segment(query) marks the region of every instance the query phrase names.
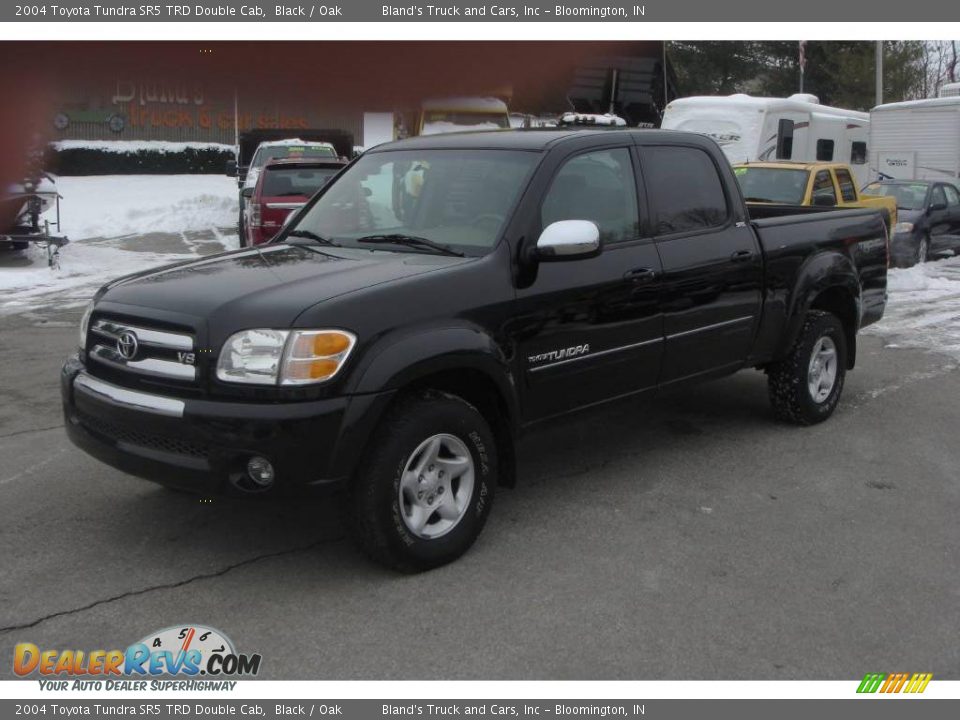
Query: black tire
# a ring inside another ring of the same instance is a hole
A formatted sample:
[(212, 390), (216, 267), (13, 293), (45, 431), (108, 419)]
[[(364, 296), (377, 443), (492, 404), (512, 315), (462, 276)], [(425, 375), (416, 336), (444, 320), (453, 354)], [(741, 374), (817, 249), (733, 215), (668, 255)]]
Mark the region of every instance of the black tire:
[[(469, 549), (481, 532), (491, 509), (497, 483), (498, 459), (494, 436), (486, 420), (474, 407), (457, 397), (436, 393), (402, 399), (392, 408), (376, 432), (355, 477), (349, 501), (353, 517), (351, 527), (361, 549), (376, 562), (403, 572), (417, 572), (435, 568), (455, 560)], [(463, 443), (470, 452), (474, 473), (473, 489), (464, 513), (447, 533), (434, 538), (424, 538), (412, 533), (402, 515), (400, 496), (400, 482), (408, 462), (422, 442), (438, 434), (452, 435)]]
[[(845, 380), (847, 352), (846, 337), (842, 323), (834, 314), (812, 310), (807, 314), (795, 345), (787, 356), (767, 369), (769, 398), (775, 414), (779, 419), (800, 425), (812, 425), (826, 420), (834, 411), (839, 401)], [(832, 389), (825, 399), (819, 402), (813, 396), (808, 384), (808, 376), (813, 351), (820, 339), (825, 337), (830, 338), (836, 349), (836, 375)]]

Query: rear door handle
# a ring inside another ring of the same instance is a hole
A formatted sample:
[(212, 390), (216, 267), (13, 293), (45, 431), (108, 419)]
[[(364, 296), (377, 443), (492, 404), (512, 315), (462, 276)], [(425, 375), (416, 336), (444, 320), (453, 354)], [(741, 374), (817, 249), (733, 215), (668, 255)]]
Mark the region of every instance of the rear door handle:
[(748, 250), (735, 251), (730, 257), (731, 262), (746, 262), (752, 259), (754, 256), (752, 252)]
[(628, 271), (624, 274), (624, 278), (632, 281), (636, 283), (640, 283), (652, 281), (656, 278), (656, 271), (651, 268), (644, 267), (640, 268), (636, 268)]

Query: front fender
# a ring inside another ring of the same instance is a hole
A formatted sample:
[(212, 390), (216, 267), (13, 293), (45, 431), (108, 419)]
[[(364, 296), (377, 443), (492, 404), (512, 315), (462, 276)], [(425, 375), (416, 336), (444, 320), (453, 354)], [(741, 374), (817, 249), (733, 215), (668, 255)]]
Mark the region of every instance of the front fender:
[(353, 374), (345, 390), (349, 394), (377, 392), (400, 389), (421, 378), (436, 372), (459, 369), (474, 369), (485, 373), (506, 396), (516, 396), (510, 365), (500, 346), (489, 333), (477, 326), (411, 328), (386, 335), (370, 350)]
[(369, 350), (347, 380), (342, 392), (352, 397), (344, 423), (344, 430), (338, 443), (335, 462), (337, 476), (351, 475), (358, 458), (397, 392), (437, 373), (463, 371), (481, 372), (497, 388), (507, 415), (507, 425), (513, 433), (518, 426), (518, 403), (516, 387), (508, 359), (494, 338), (478, 326), (410, 328), (384, 336)]

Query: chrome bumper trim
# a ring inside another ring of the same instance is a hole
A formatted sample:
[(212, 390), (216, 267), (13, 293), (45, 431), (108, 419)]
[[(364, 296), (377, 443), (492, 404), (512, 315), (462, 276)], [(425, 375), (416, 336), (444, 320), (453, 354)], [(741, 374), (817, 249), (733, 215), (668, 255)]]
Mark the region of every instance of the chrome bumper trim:
[(81, 371), (74, 380), (74, 390), (119, 407), (170, 417), (180, 418), (184, 415), (185, 403), (180, 400), (134, 391), (116, 386), (93, 377)]

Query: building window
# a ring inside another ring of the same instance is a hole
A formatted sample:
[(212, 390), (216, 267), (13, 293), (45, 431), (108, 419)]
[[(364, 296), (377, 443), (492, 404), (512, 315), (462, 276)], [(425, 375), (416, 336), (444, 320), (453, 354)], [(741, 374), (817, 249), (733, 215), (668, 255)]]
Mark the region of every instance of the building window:
[(788, 119), (780, 119), (778, 125), (776, 156), (777, 159), (788, 160), (792, 158), (792, 154), (794, 130), (795, 121)]
[(851, 154), (850, 158), (851, 164), (856, 164), (858, 165), (867, 163), (867, 143), (856, 141), (851, 143)]
[(818, 139), (816, 147), (816, 157), (817, 161), (832, 161), (834, 156), (834, 141), (826, 139)]

